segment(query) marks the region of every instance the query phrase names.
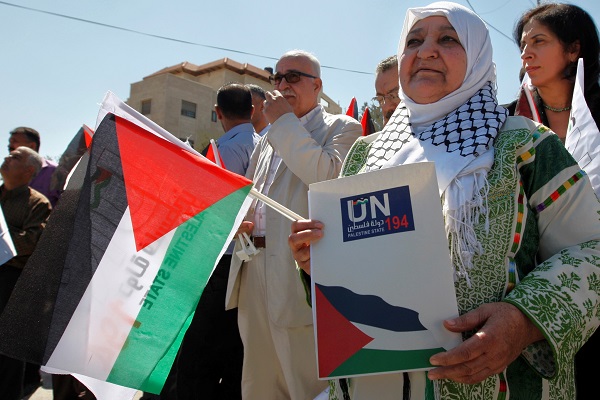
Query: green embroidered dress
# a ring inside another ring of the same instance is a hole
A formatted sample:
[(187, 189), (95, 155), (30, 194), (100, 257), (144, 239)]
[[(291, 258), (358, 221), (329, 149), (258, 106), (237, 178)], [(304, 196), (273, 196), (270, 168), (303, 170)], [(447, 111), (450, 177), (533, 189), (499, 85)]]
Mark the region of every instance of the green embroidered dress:
[[(410, 399), (459, 399), (470, 400), (513, 399), (575, 399), (573, 360), (575, 353), (591, 335), (599, 324), (600, 264), (600, 206), (587, 178), (554, 134), (546, 128), (522, 117), (509, 117), (496, 139), (494, 164), (488, 175), (489, 189), (488, 198), (490, 225), (489, 233), (484, 233), (483, 220), (474, 228), (484, 248), (484, 254), (475, 257), (473, 269), (469, 271), (472, 287), (468, 287), (465, 279), (459, 279), (455, 285), (460, 314), (465, 313), (485, 303), (505, 301), (515, 305), (530, 318), (543, 333), (546, 339), (529, 346), (503, 373), (492, 376), (480, 384), (467, 385), (445, 380), (434, 383), (426, 378), (426, 372), (410, 373)], [(403, 398), (402, 373), (350, 379), (348, 391), (336, 380), (330, 382), (330, 399), (377, 400)], [(347, 157), (342, 170), (344, 176), (363, 172), (375, 134), (360, 139), (355, 143)]]

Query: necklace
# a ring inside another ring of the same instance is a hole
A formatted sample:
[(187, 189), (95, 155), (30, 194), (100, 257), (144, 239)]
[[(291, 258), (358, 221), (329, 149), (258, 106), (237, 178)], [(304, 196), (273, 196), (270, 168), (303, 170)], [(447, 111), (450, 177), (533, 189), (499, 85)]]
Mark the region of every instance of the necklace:
[(562, 112), (571, 110), (572, 106), (570, 105), (563, 108), (555, 108), (548, 105), (544, 103), (542, 103), (543, 107), (548, 110), (555, 112)]

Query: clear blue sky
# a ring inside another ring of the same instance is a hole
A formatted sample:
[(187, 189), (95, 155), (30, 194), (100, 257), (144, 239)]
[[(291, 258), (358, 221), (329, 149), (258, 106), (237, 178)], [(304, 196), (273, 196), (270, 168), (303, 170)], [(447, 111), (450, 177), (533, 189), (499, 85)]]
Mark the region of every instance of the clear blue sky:
[[(0, 143), (7, 143), (9, 130), (24, 124), (38, 129), (42, 135), (42, 155), (59, 156), (82, 124), (94, 127), (99, 104), (108, 89), (125, 101), (129, 96), (130, 84), (160, 69), (186, 61), (201, 65), (225, 57), (260, 67), (273, 66), (273, 60), (288, 50), (299, 48), (314, 52), (323, 65), (340, 69), (323, 68), (324, 91), (345, 109), (354, 95), (361, 104), (374, 96), (372, 72), (379, 61), (396, 51), (406, 8), (430, 4), (428, 0), (354, 0), (338, 1), (306, 0), (294, 2), (225, 0), (205, 2), (194, 0), (96, 0), (10, 0), (0, 3), (1, 61), (0, 76), (2, 95), (0, 102)], [(499, 79), (499, 101), (506, 102), (512, 100), (518, 88), (519, 53), (516, 44), (491, 28), (491, 34)], [(509, 37), (520, 13), (536, 4), (535, 0), (470, 0), (471, 5), (482, 18)], [(261, 57), (161, 39), (10, 6), (5, 3), (22, 6), (169, 38), (265, 56)], [(572, 1), (587, 11), (600, 23), (600, 4), (598, 0)], [(344, 71), (339, 69), (361, 71), (367, 74)], [(457, 1), (467, 6), (467, 1)]]

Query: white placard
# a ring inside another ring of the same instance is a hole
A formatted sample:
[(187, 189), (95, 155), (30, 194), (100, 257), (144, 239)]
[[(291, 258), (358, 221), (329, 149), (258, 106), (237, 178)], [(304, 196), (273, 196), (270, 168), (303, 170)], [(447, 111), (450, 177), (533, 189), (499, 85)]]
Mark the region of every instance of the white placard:
[(443, 326), (443, 320), (459, 316), (453, 282), (453, 273), (444, 226), (434, 164), (429, 162), (400, 166), (310, 185), (309, 196), (309, 217), (324, 222), (324, 237), (311, 247), (311, 267), (313, 311), (320, 378), (365, 375), (400, 371), (432, 369), (427, 359), (433, 354), (456, 346), (461, 343), (461, 335), (447, 331)]

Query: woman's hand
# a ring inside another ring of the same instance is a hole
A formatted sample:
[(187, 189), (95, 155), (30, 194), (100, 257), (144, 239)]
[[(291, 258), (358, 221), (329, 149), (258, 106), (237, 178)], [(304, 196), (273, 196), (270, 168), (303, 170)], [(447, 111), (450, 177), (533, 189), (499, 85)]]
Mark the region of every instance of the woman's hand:
[(429, 379), (449, 379), (460, 383), (471, 384), (479, 383), (489, 377), (502, 371), (519, 356), (523, 349), (528, 345), (544, 338), (539, 329), (516, 307), (508, 303), (499, 302), (485, 304), (457, 318), (444, 321), (444, 326), (449, 330), (455, 332), (461, 332), (478, 329), (474, 335), (455, 348), (445, 352), (436, 354), (429, 359), (431, 363), (439, 367), (428, 372)]
[(300, 220), (292, 223), (291, 228), (292, 233), (289, 236), (288, 243), (292, 251), (293, 256), (300, 268), (310, 275), (310, 244), (319, 240), (323, 235), (323, 230), (324, 226), (320, 221), (314, 220)]

